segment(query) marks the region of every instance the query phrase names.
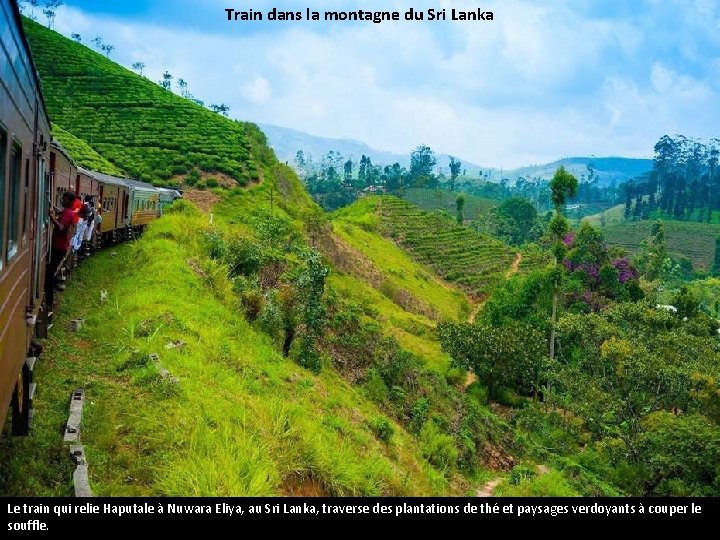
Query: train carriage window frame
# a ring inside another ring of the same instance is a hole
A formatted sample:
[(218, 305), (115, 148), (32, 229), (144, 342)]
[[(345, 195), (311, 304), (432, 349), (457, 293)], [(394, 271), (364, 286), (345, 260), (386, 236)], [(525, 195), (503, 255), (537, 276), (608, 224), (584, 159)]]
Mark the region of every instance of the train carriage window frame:
[[(6, 130), (4, 124), (0, 123), (0, 249), (4, 254), (5, 246), (5, 229), (4, 222), (6, 211), (6, 176), (7, 156), (7, 147), (8, 139)], [(0, 257), (0, 273), (4, 267), (4, 257)]]
[(7, 242), (6, 259), (8, 263), (16, 256), (19, 250), (19, 237), (21, 205), (20, 196), (22, 192), (22, 163), (23, 151), (22, 146), (18, 140), (13, 137), (10, 153), (9, 166), (9, 194), (8, 217), (6, 230), (7, 232)]
[(30, 191), (30, 158), (26, 156), (25, 163), (25, 177), (23, 195), (22, 217), (21, 238), (23, 247), (27, 246), (29, 213), (32, 206), (29, 199)]

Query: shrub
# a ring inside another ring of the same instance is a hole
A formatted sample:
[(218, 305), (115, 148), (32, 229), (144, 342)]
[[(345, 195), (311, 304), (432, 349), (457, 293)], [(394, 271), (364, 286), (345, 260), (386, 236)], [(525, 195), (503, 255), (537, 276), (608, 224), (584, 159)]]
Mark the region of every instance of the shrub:
[(371, 421), (370, 426), (373, 432), (377, 438), (385, 442), (385, 443), (389, 443), (394, 433), (394, 429), (391, 424), (386, 418), (382, 417), (377, 417)]
[(178, 214), (190, 216), (199, 216), (200, 212), (194, 204), (187, 200), (183, 199), (176, 199), (172, 204), (164, 209), (164, 214)]
[(207, 187), (205, 183), (201, 181), (197, 183), (196, 186), (197, 189), (202, 191), (206, 190)]
[(419, 434), (419, 439), (421, 451), (424, 457), (435, 467), (446, 474), (450, 473), (455, 467), (458, 457), (458, 451), (451, 436), (441, 432), (433, 421), (428, 421), (423, 424)]
[(211, 177), (206, 180), (206, 183), (207, 187), (212, 188), (216, 188), (220, 186), (219, 180), (218, 182), (217, 178)]

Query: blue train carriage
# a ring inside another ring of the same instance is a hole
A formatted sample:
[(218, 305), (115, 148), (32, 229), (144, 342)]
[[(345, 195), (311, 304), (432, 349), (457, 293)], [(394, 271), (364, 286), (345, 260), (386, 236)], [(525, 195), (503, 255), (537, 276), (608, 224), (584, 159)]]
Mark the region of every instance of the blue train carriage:
[(33, 379), (35, 362), (40, 349), (33, 342), (33, 337), (41, 337), (49, 311), (45, 305), (45, 275), (50, 239), (49, 202), (53, 192), (49, 171), (51, 137), (49, 120), (44, 104), (41, 87), (24, 32), (16, 1), (0, 0), (0, 426), (4, 425), (7, 414), (12, 408), (12, 434), (25, 436), (30, 429), (35, 386)]
[(141, 233), (149, 223), (158, 218), (160, 210), (160, 193), (158, 189), (150, 184), (131, 179), (122, 179), (128, 187), (130, 195), (129, 214), (129, 226), (132, 233)]
[(159, 192), (159, 196), (158, 217), (163, 216), (163, 210), (170, 205), (177, 199), (182, 197), (181, 193), (177, 189), (161, 188), (157, 188)]

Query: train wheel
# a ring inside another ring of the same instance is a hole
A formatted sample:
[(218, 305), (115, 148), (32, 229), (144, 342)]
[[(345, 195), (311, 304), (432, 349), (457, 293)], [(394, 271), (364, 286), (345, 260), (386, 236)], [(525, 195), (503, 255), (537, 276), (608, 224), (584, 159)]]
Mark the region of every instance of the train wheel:
[(26, 361), (17, 380), (15, 389), (12, 399), (12, 435), (17, 436), (26, 436), (29, 434), (32, 421), (32, 402), (34, 395), (35, 385), (32, 381), (32, 371), (34, 367), (34, 358), (31, 363)]

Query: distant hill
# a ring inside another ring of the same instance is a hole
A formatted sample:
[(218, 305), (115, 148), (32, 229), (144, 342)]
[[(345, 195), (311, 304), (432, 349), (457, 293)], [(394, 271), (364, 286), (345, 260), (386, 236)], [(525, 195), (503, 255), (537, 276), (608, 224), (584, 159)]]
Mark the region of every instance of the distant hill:
[(551, 179), (558, 167), (563, 166), (570, 172), (579, 178), (583, 176), (589, 176), (588, 165), (592, 164), (601, 185), (606, 185), (615, 180), (618, 184), (650, 171), (653, 163), (651, 159), (616, 157), (571, 157), (558, 160), (551, 163), (523, 167), (505, 171), (494, 169), (490, 170), (490, 180), (497, 181), (505, 177), (513, 182), (519, 178), (532, 179), (538, 178), (543, 179)]
[[(331, 151), (339, 152), (343, 157), (352, 157), (354, 161), (358, 161), (362, 155), (368, 156), (374, 164), (383, 165), (390, 165), (397, 163), (407, 168), (410, 163), (410, 151), (406, 154), (401, 154), (375, 149), (363, 142), (351, 139), (341, 139), (321, 137), (284, 127), (266, 124), (257, 124), (267, 136), (269, 143), (280, 161), (287, 161), (289, 165), (293, 164), (298, 150), (302, 150), (306, 154), (311, 155), (313, 159), (318, 161), (324, 155)], [(449, 159), (448, 154), (436, 154), (438, 159), (438, 167), (443, 167), (447, 174)], [(456, 156), (469, 171), (479, 169), (480, 166)]]
[[(522, 177), (528, 179), (550, 179), (559, 166), (563, 165), (579, 178), (583, 175), (588, 176), (587, 164), (592, 163), (601, 184), (605, 185), (615, 180), (618, 184), (648, 171), (652, 168), (652, 160), (620, 157), (572, 157), (562, 159), (549, 163), (505, 170), (485, 167), (456, 156), (462, 163), (470, 177), (477, 176), (481, 170), (492, 181), (498, 182), (504, 178), (513, 182)], [(373, 163), (383, 165), (398, 163), (409, 168), (410, 154), (399, 154), (375, 149), (363, 142), (351, 139), (337, 139), (312, 135), (293, 129), (267, 124), (258, 124), (267, 137), (279, 160), (293, 165), (298, 149), (309, 155), (315, 160), (331, 151), (337, 151), (343, 156), (352, 158), (357, 162), (362, 155), (369, 156)], [(439, 167), (448, 175), (448, 154), (437, 154)]]

